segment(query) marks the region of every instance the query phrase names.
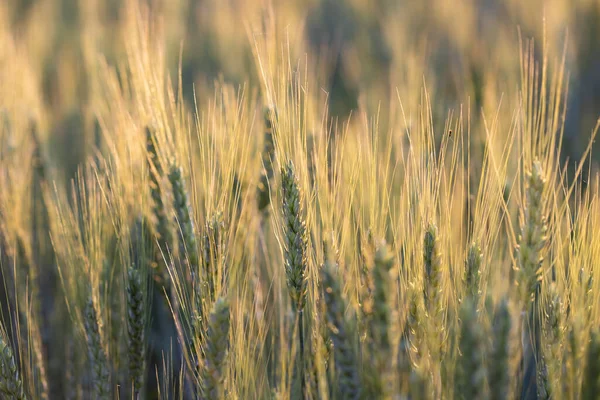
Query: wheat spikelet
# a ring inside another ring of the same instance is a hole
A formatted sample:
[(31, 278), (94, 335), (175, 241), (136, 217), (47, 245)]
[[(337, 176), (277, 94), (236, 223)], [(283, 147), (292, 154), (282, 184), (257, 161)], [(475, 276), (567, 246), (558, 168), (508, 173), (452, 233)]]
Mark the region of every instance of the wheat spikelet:
[(305, 302), (306, 292), (307, 243), (306, 230), (303, 214), (303, 208), (300, 190), (298, 184), (293, 163), (290, 161), (281, 171), (283, 202), (284, 233), (285, 251), (284, 258), (287, 283), (294, 310), (302, 310)]
[(145, 370), (146, 352), (146, 339), (145, 334), (147, 309), (146, 311), (147, 299), (147, 291), (145, 287), (145, 280), (140, 269), (134, 265), (128, 269), (127, 296), (127, 317), (128, 339), (129, 373), (129, 378), (133, 386), (133, 390), (137, 397), (142, 389)]
[(84, 318), (88, 347), (88, 352), (93, 374), (93, 388), (96, 399), (109, 399), (111, 394), (110, 391), (110, 373), (109, 373), (107, 356), (103, 347), (97, 315), (91, 299), (87, 303), (84, 312)]
[(476, 307), (473, 299), (469, 298), (463, 302), (460, 315), (461, 315), (460, 342), (459, 347), (461, 354), (458, 359), (456, 368), (455, 387), (454, 396), (459, 399), (480, 399), (487, 397), (486, 385), (487, 372), (484, 361), (484, 332), (482, 328), (482, 324), (478, 321)]
[(359, 399), (361, 394), (361, 384), (359, 375), (356, 355), (352, 345), (352, 339), (349, 335), (347, 324), (344, 314), (346, 307), (345, 302), (342, 297), (339, 280), (336, 276), (337, 273), (334, 262), (326, 262), (321, 271), (321, 283), (323, 290), (323, 295), (325, 300), (328, 324), (330, 332), (330, 336), (333, 342), (336, 371), (338, 376), (338, 382), (340, 397), (346, 399)]
[(546, 182), (541, 165), (539, 161), (535, 161), (531, 170), (527, 176), (526, 204), (523, 213), (521, 224), (521, 233), (518, 247), (517, 248), (517, 258), (519, 273), (519, 286), (522, 287), (522, 295), (523, 301), (529, 302), (533, 302), (539, 292), (542, 275), (542, 271), (543, 251), (546, 246), (546, 237), (547, 227), (544, 206), (543, 196)]
[(411, 361), (410, 327), (407, 320), (399, 342), (397, 358), (398, 388), (398, 394), (400, 399), (408, 399), (410, 392)]
[(417, 369), (413, 369), (410, 376), (410, 400), (429, 400), (432, 398), (431, 393), (430, 386), (423, 370)]
[(7, 398), (18, 400), (24, 400), (27, 398), (25, 394), (19, 372), (11, 347), (4, 339), (0, 337), (0, 392)]
[(195, 229), (194, 228), (194, 223), (191, 217), (191, 209), (188, 194), (183, 177), (181, 168), (172, 164), (168, 177), (172, 187), (173, 199), (173, 204), (176, 216), (176, 222), (179, 227), (179, 256), (184, 259), (191, 271), (195, 271), (199, 265), (199, 259)]
[(421, 320), (419, 317), (421, 314), (423, 304), (422, 303), (422, 299), (419, 295), (419, 292), (412, 287), (409, 294), (409, 306), (406, 324), (406, 330), (409, 336), (408, 337), (411, 347), (411, 353), (415, 353), (415, 356), (420, 356), (421, 343), (422, 337), (422, 331)]
[(389, 331), (388, 333), (390, 314), (390, 310), (388, 304), (388, 286), (390, 279), (390, 270), (394, 264), (393, 257), (386, 243), (382, 242), (379, 246), (375, 254), (373, 273), (374, 291), (374, 303), (372, 321), (372, 338), (379, 354), (381, 357), (390, 358), (385, 356), (390, 351)]
[(540, 346), (541, 326), (540, 315), (538, 307), (543, 272), (542, 265), (547, 238), (546, 233), (547, 229), (545, 213), (545, 207), (543, 198), (546, 182), (540, 162), (536, 160), (527, 175), (526, 184), (526, 203), (521, 216), (519, 243), (516, 248), (518, 275), (518, 282), (523, 316), (529, 319), (522, 332), (524, 346), (523, 353), (523, 361), (525, 369), (522, 390), (522, 396), (546, 396), (545, 390), (541, 377), (546, 374), (543, 364), (538, 362), (542, 357)]
[(479, 287), (480, 281), (481, 265), (483, 256), (480, 247), (476, 243), (472, 243), (469, 248), (466, 262), (465, 281), (467, 296), (471, 296), (476, 302), (478, 298), (480, 291)]
[(264, 112), (264, 118), (265, 129), (263, 150), (261, 156), (264, 169), (261, 174), (257, 189), (257, 202), (258, 210), (264, 213), (268, 212), (268, 207), (270, 203), (269, 185), (273, 178), (274, 174), (273, 164), (275, 156), (275, 152), (273, 136), (273, 126), (276, 120), (276, 111), (267, 107)]
[(202, 258), (203, 270), (201, 275), (205, 285), (204, 292), (208, 295), (211, 302), (215, 300), (215, 295), (217, 290), (216, 279), (220, 271), (221, 274), (221, 285), (223, 285), (226, 279), (227, 272), (224, 260), (225, 236), (225, 224), (221, 213), (215, 213), (206, 224), (205, 230), (203, 235), (202, 244)]
[(150, 128), (146, 128), (147, 151), (150, 181), (150, 190), (152, 201), (152, 209), (156, 222), (156, 229), (163, 251), (166, 253), (172, 249), (173, 241), (169, 219), (167, 215), (163, 197), (163, 193), (161, 187), (161, 181), (163, 177), (163, 171), (154, 142)]
[(223, 385), (225, 365), (229, 343), (230, 315), (230, 307), (226, 298), (221, 297), (216, 301), (210, 314), (204, 347), (204, 356), (201, 374), (201, 399), (221, 399), (224, 395), (224, 389)]
[(584, 400), (597, 400), (600, 393), (600, 338), (598, 332), (593, 332), (591, 335), (590, 341), (587, 348), (585, 369), (582, 386), (581, 399)]
[(424, 250), (425, 280), (424, 296), (426, 309), (432, 319), (437, 320), (442, 310), (440, 291), (441, 289), (441, 258), (440, 247), (437, 228), (434, 224), (430, 224), (427, 228), (424, 238)]
[(306, 230), (303, 213), (302, 199), (293, 163), (291, 161), (281, 170), (282, 202), (284, 225), (285, 252), (284, 258), (288, 289), (292, 303), (292, 307), (296, 315), (298, 323), (298, 334), (299, 342), (298, 359), (295, 364), (294, 373), (300, 381), (300, 389), (303, 398), (305, 394), (304, 363), (303, 359), (304, 353), (303, 310), (305, 303), (307, 287), (306, 280), (307, 256), (307, 243)]
[(541, 359), (542, 366), (540, 368), (540, 380), (539, 384), (543, 385), (544, 392), (548, 398), (552, 397), (552, 393), (557, 389), (559, 384), (562, 364), (563, 348), (563, 336), (564, 331), (563, 320), (565, 312), (563, 308), (562, 301), (559, 295), (555, 284), (548, 286), (548, 300), (544, 312), (545, 320), (542, 326), (543, 332), (543, 356)]
[(493, 322), (492, 327), (493, 331), (492, 346), (488, 362), (490, 393), (491, 400), (504, 400), (508, 398), (508, 391), (510, 367), (509, 365), (510, 351), (510, 344), (511, 318), (507, 302), (504, 298), (498, 306), (493, 316)]
[(393, 257), (386, 243), (382, 241), (378, 246), (373, 258), (372, 275), (372, 296), (370, 309), (367, 315), (368, 332), (369, 358), (373, 368), (366, 369), (365, 390), (369, 391), (369, 397), (382, 397), (389, 391), (389, 370), (391, 365), (389, 329), (390, 311), (388, 304), (388, 289), (390, 278), (390, 270), (393, 265)]
[(433, 381), (434, 397), (441, 397), (442, 383), (441, 369), (436, 366), (441, 366), (441, 362), (445, 344), (444, 337), (444, 312), (442, 300), (442, 289), (441, 285), (442, 275), (442, 261), (440, 245), (437, 226), (434, 224), (429, 224), (426, 229), (424, 237), (424, 251), (423, 256), (425, 269), (424, 272), (424, 300), (427, 319), (426, 334), (426, 342), (431, 360), (436, 367), (432, 369), (433, 377)]

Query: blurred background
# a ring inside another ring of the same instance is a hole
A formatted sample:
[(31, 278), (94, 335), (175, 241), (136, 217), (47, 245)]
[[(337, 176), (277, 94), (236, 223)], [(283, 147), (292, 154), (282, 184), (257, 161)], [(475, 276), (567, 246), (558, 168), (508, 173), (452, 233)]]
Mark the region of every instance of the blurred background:
[[(253, 54), (254, 40), (265, 32), (258, 28), (268, 15), (275, 15), (276, 29), (294, 40), (290, 45), (295, 55), (308, 57), (320, 73), (320, 87), (326, 94), (332, 116), (345, 118), (361, 108), (385, 121), (391, 97), (399, 97), (405, 106), (418, 101), (425, 85), (433, 107), (434, 119), (444, 120), (449, 109), (464, 105), (475, 119), (485, 111), (493, 113), (499, 99), (515, 92), (520, 76), (521, 38), (534, 38), (537, 51), (558, 59), (564, 54), (569, 81), (563, 157), (578, 160), (600, 113), (600, 0), (438, 0), (416, 1), (366, 0), (289, 0), (283, 1), (239, 0), (147, 0), (154, 28), (163, 34), (166, 64), (175, 83), (181, 70), (183, 96), (193, 108), (195, 91), (198, 103), (213, 95), (215, 81), (257, 87), (259, 75)], [(122, 32), (123, 4), (117, 0), (6, 0), (0, 6), (0, 38), (11, 38), (13, 50), (7, 48), (9, 41), (1, 39), (0, 62), (22, 57), (20, 72), (28, 77), (23, 80), (0, 76), (0, 85), (13, 85), (14, 96), (30, 97), (31, 111), (47, 135), (49, 150), (63, 162), (67, 176), (72, 176), (97, 139), (93, 111), (93, 76), (98, 53), (110, 65), (118, 66), (126, 50)], [(6, 75), (11, 68), (2, 68)]]
[[(127, 86), (142, 75), (162, 84), (164, 78), (151, 75), (162, 68), (146, 68), (149, 61), (164, 64), (176, 92), (190, 109), (208, 110), (223, 83), (242, 88), (261, 106), (251, 112), (258, 116), (249, 134), (264, 134), (260, 127), (262, 107), (269, 105), (269, 99), (263, 99), (260, 52), (265, 62), (272, 55), (288, 54), (294, 72), (302, 69), (306, 59), (308, 77), (319, 90), (317, 104), (327, 103), (332, 123), (355, 122), (365, 115), (376, 118), (379, 131), (409, 130), (412, 118), (418, 119), (424, 103), (431, 107), (430, 117), (439, 137), (450, 112), (465, 114), (476, 160), (489, 126), (497, 119), (505, 123), (499, 128), (510, 131), (520, 88), (529, 75), (523, 69), (528, 40), (534, 39), (533, 57), (541, 63), (548, 56), (548, 77), (559, 77), (562, 67), (567, 71), (568, 85), (562, 154), (563, 161), (581, 159), (600, 114), (600, 0), (198, 0), (139, 0), (147, 5), (149, 26), (129, 25), (125, 0), (0, 0), (0, 132), (18, 132), (0, 135), (0, 165), (21, 166), (24, 157), (45, 158), (53, 180), (67, 185), (89, 157), (108, 148), (106, 137), (124, 135), (119, 129), (136, 124), (120, 121), (131, 116), (115, 111), (114, 120), (101, 127), (101, 121), (112, 111), (137, 105)], [(46, 171), (42, 167), (31, 170), (7, 167), (1, 172), (17, 185), (3, 190), (31, 222), (32, 233), (45, 224), (22, 203), (30, 191), (40, 210), (42, 187), (19, 185), (32, 177), (43, 182)], [(41, 235), (32, 237), (33, 261), (41, 267), (55, 262), (45, 229)], [(50, 357), (50, 371), (60, 370), (61, 357)], [(592, 162), (600, 162), (600, 151), (594, 147)], [(49, 301), (42, 304), (46, 320), (50, 314)], [(157, 46), (149, 51), (140, 48), (149, 42)], [(260, 46), (273, 46), (272, 51), (263, 51)], [(58, 298), (45, 292), (40, 298)], [(51, 284), (40, 288), (52, 293)], [(552, 92), (540, 97), (553, 99)], [(141, 61), (135, 57), (152, 57)]]

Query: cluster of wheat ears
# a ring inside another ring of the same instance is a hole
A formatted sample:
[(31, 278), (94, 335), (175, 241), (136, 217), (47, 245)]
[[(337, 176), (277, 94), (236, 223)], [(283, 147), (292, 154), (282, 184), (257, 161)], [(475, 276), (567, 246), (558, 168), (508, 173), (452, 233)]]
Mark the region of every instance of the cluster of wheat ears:
[[(174, 85), (165, 66), (165, 56), (143, 11), (132, 5), (127, 14), (124, 62), (115, 67), (100, 57), (89, 57), (90, 111), (96, 125), (97, 139), (74, 179), (66, 179), (53, 155), (42, 117), (24, 111), (19, 102), (32, 99), (30, 84), (18, 88), (25, 94), (0, 109), (0, 215), (3, 291), (0, 345), (0, 392), (5, 399), (91, 398), (314, 399), (597, 399), (600, 394), (600, 244), (600, 184), (589, 157), (598, 124), (581, 162), (561, 162), (566, 90), (564, 62), (552, 63), (545, 54), (538, 64), (531, 43), (522, 45), (518, 90), (513, 97), (480, 114), (461, 106), (439, 120), (425, 86), (410, 104), (391, 99), (386, 121), (360, 112), (343, 121), (330, 119), (313, 67), (305, 58), (292, 55), (289, 38), (273, 33), (255, 37), (253, 45), (260, 84), (256, 89), (218, 84), (211, 98), (198, 95), (193, 111), (182, 98), (181, 81)], [(9, 43), (0, 50), (15, 60), (28, 60)]]

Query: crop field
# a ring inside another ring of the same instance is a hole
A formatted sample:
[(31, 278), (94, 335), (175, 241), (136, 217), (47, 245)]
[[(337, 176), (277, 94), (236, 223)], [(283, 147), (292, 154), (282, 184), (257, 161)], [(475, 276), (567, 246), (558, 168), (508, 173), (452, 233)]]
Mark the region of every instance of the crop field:
[(594, 144), (600, 125), (600, 0), (3, 0), (0, 9), (0, 399), (366, 399), (412, 400), (465, 399), (600, 399), (600, 153)]

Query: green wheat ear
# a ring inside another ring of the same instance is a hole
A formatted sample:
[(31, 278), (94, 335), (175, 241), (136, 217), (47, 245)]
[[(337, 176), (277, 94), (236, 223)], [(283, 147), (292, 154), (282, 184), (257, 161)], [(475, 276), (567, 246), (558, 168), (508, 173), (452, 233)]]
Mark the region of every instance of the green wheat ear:
[(264, 123), (265, 127), (263, 151), (261, 157), (264, 170), (261, 174), (257, 189), (257, 202), (258, 210), (264, 213), (268, 212), (268, 207), (270, 203), (269, 184), (272, 180), (274, 175), (273, 163), (275, 158), (275, 151), (273, 135), (273, 126), (277, 118), (275, 109), (266, 108), (264, 112)]
[(284, 235), (285, 251), (284, 258), (287, 283), (294, 310), (302, 310), (305, 302), (306, 292), (307, 242), (306, 229), (303, 214), (303, 208), (301, 194), (295, 173), (294, 164), (290, 161), (281, 171), (283, 201)]
[(299, 349), (297, 355), (298, 359), (295, 364), (294, 373), (295, 381), (300, 384), (300, 391), (304, 399), (305, 395), (304, 356), (304, 346), (303, 311), (306, 299), (307, 285), (306, 279), (307, 259), (307, 250), (308, 246), (301, 193), (293, 164), (290, 160), (281, 172), (282, 200), (284, 231), (284, 259), (287, 284), (292, 304), (298, 323), (298, 331)]
[(161, 185), (161, 181), (163, 177), (163, 170), (150, 128), (146, 128), (147, 151), (150, 182), (150, 190), (152, 201), (152, 211), (156, 220), (156, 230), (161, 244), (162, 250), (166, 253), (172, 251), (173, 241), (173, 237), (171, 231), (170, 222), (166, 212)]
[(583, 380), (581, 398), (583, 400), (597, 400), (600, 393), (600, 335), (596, 332), (592, 332), (590, 340), (587, 349), (585, 370)]
[(581, 388), (581, 400), (597, 400), (600, 393), (600, 335), (596, 332), (592, 332), (586, 353), (586, 359), (585, 371), (583, 377), (583, 384)]
[(176, 223), (178, 223), (180, 232), (179, 239), (179, 257), (184, 260), (192, 271), (198, 270), (199, 260), (196, 235), (194, 227), (194, 223), (191, 217), (191, 210), (188, 193), (185, 184), (181, 168), (172, 164), (168, 177), (172, 187), (173, 199), (176, 216)]
[[(424, 275), (424, 300), (428, 323), (427, 326), (427, 339), (429, 351), (432, 358), (436, 363), (440, 361), (444, 350), (444, 306), (442, 300), (442, 290), (441, 286), (442, 272), (442, 261), (440, 243), (438, 235), (438, 230), (435, 224), (429, 224), (424, 235), (424, 262), (425, 268)], [(441, 383), (439, 376), (436, 376), (434, 388), (439, 392)]]
[(390, 251), (388, 245), (383, 241), (378, 247), (375, 254), (373, 271), (374, 293), (373, 292), (374, 302), (372, 324), (372, 337), (378, 350), (383, 353), (387, 353), (390, 349), (390, 344), (388, 328), (389, 328), (390, 310), (388, 304), (388, 287), (390, 279), (390, 271), (394, 263), (393, 255)]
[(536, 160), (526, 178), (526, 203), (521, 215), (519, 243), (516, 248), (516, 253), (518, 280), (522, 310), (527, 317), (528, 323), (521, 332), (524, 340), (523, 358), (525, 370), (522, 388), (523, 395), (533, 393), (545, 396), (545, 386), (542, 379), (546, 373), (542, 360), (541, 345), (541, 322), (538, 310), (543, 272), (543, 260), (547, 239), (546, 235), (547, 229), (545, 213), (544, 194), (546, 183), (541, 163)]
[(350, 336), (345, 315), (346, 303), (342, 297), (339, 279), (337, 276), (337, 265), (332, 261), (327, 261), (321, 269), (321, 283), (325, 302), (328, 325), (331, 338), (334, 346), (334, 356), (338, 382), (340, 398), (347, 399), (359, 399), (361, 395), (361, 383), (358, 369), (357, 358), (352, 343), (353, 339)]
[(109, 399), (111, 395), (110, 390), (110, 375), (108, 365), (107, 356), (103, 347), (97, 315), (91, 299), (87, 303), (84, 312), (84, 320), (88, 346), (88, 351), (93, 374), (93, 387), (96, 399)]
[(388, 297), (390, 277), (390, 271), (394, 263), (393, 255), (385, 241), (382, 241), (377, 247), (374, 257), (374, 263), (372, 271), (373, 291), (373, 305), (372, 314), (370, 320), (370, 339), (372, 343), (372, 356), (377, 383), (374, 389), (382, 395), (386, 395), (390, 388), (390, 378), (389, 373), (392, 363), (390, 337), (389, 331), (390, 327), (390, 308), (388, 304)]
[(147, 297), (146, 282), (139, 267), (135, 266), (131, 266), (128, 270), (127, 295), (128, 307), (127, 317), (128, 339), (129, 371), (129, 378), (132, 383), (134, 392), (137, 398), (142, 389), (145, 370), (146, 352), (146, 339), (145, 334), (147, 314)]
[(215, 295), (217, 291), (217, 286), (215, 280), (218, 276), (218, 272), (221, 271), (221, 287), (226, 283), (227, 269), (223, 259), (225, 248), (225, 223), (221, 212), (216, 213), (207, 221), (202, 239), (202, 263), (203, 269), (201, 273), (204, 284), (207, 288), (203, 292), (208, 295), (211, 302), (215, 300)]
[(552, 394), (558, 389), (560, 380), (562, 364), (564, 332), (564, 324), (563, 320), (565, 315), (563, 304), (555, 283), (548, 286), (547, 294), (548, 300), (545, 306), (544, 314), (545, 320), (542, 326), (543, 332), (543, 356), (541, 359), (543, 368), (541, 372), (540, 378), (548, 397), (553, 397)]
[(0, 391), (6, 398), (18, 400), (25, 400), (26, 398), (19, 372), (13, 353), (12, 349), (8, 343), (0, 336)]
[(539, 161), (535, 161), (531, 170), (527, 176), (526, 204), (521, 221), (521, 233), (519, 243), (517, 247), (517, 257), (519, 273), (519, 285), (524, 287), (522, 297), (527, 302), (533, 302), (538, 295), (542, 278), (542, 272), (543, 251), (546, 245), (547, 237), (546, 238), (547, 227), (544, 206), (543, 196), (546, 182), (541, 165)]
[(201, 399), (219, 399), (224, 398), (224, 375), (229, 343), (230, 317), (230, 307), (226, 298), (221, 297), (215, 303), (209, 317), (208, 328), (204, 345), (204, 358), (201, 373)]
[(399, 379), (398, 387), (399, 393), (401, 399), (406, 399), (409, 397), (410, 389), (410, 378), (412, 366), (411, 361), (411, 357), (410, 328), (407, 320), (398, 345), (397, 362), (397, 371)]
[(432, 318), (436, 318), (441, 311), (441, 300), (440, 296), (441, 284), (441, 252), (438, 235), (438, 230), (435, 224), (430, 224), (425, 231), (424, 242), (425, 288), (424, 294), (425, 304), (427, 310)]
[(429, 383), (426, 377), (426, 373), (420, 369), (412, 369), (410, 377), (410, 400), (430, 400), (432, 396)]
[(486, 381), (487, 373), (484, 361), (484, 332), (482, 328), (482, 324), (478, 321), (476, 305), (472, 298), (467, 298), (462, 305), (460, 314), (461, 318), (460, 341), (459, 347), (461, 354), (457, 362), (455, 382), (455, 396), (460, 399), (479, 399), (486, 398)]
[(472, 297), (476, 302), (479, 296), (479, 290), (481, 269), (481, 265), (483, 257), (480, 246), (475, 242), (470, 245), (467, 255), (465, 277), (465, 283), (467, 295)]
[[(368, 397), (385, 397), (387, 392), (391, 389), (391, 382), (389, 374), (392, 361), (389, 333), (390, 309), (388, 303), (388, 288), (390, 280), (390, 270), (394, 264), (393, 256), (384, 240), (376, 245), (373, 239), (373, 249), (369, 249), (364, 252), (365, 264), (372, 266), (364, 268), (372, 275), (366, 277), (369, 282), (365, 291), (362, 310), (364, 320), (367, 349), (361, 359), (361, 363), (371, 362), (371, 367), (363, 369), (364, 395)], [(362, 331), (359, 335), (363, 336)]]
[(509, 365), (510, 351), (510, 347), (511, 317), (507, 302), (504, 298), (498, 306), (494, 314), (492, 326), (493, 332), (491, 352), (488, 361), (490, 396), (491, 400), (504, 400), (508, 398), (509, 375), (510, 369)]

